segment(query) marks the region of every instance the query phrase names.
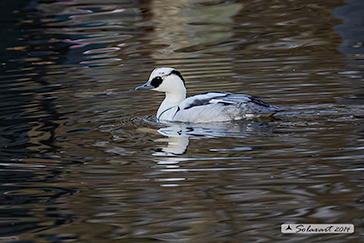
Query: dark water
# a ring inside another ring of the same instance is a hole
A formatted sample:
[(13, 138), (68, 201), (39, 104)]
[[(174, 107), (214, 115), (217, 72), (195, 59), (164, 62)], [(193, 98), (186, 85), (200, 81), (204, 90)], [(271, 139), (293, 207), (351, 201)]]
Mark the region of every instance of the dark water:
[[(183, 1), (85, 0), (65, 1), (43, 0), (1, 1), (0, 82), (0, 191), (0, 242), (278, 242), (363, 242), (364, 194), (364, 110), (363, 69), (364, 5), (361, 0), (299, 1), (217, 1), (205, 0)], [(163, 97), (153, 92), (135, 92), (133, 88), (146, 82), (151, 70), (157, 66), (171, 66), (179, 69), (185, 77), (189, 95), (217, 90), (272, 97), (264, 100), (278, 106), (291, 106), (293, 110), (276, 115), (274, 119), (217, 124), (196, 125), (178, 124), (171, 125), (157, 123), (153, 117)], [(354, 234), (284, 235), (279, 232), (281, 223), (352, 223), (356, 226)]]

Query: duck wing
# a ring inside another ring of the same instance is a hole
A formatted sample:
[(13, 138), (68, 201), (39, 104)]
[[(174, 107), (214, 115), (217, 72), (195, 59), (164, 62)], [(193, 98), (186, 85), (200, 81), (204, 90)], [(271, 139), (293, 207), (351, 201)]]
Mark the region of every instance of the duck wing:
[(251, 117), (261, 117), (270, 116), (282, 109), (260, 100), (253, 96), (241, 94), (235, 94), (223, 92), (210, 92), (193, 96), (186, 99), (180, 103), (177, 110), (174, 114), (173, 119), (174, 121), (198, 123), (203, 122), (227, 121), (238, 120)]
[(179, 106), (181, 110), (185, 110), (189, 109), (193, 107), (207, 105), (215, 103), (217, 103), (218, 98), (219, 99), (223, 99), (223, 98), (228, 96), (231, 93), (220, 92), (207, 92), (209, 93), (205, 93), (193, 96), (186, 99), (182, 102), (181, 103)]
[(251, 102), (257, 105), (267, 107), (275, 107), (263, 101), (257, 99), (253, 96), (241, 94), (235, 94), (224, 92), (210, 92), (208, 93), (200, 94), (188, 98), (182, 102), (178, 107), (182, 110), (187, 110), (197, 106), (201, 106), (213, 104), (217, 104), (219, 103), (225, 105), (230, 105), (241, 106), (242, 104)]

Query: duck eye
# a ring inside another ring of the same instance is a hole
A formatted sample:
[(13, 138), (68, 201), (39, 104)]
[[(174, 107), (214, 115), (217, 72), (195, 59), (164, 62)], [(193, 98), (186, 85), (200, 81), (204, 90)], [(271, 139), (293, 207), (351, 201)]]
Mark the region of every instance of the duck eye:
[(159, 87), (159, 86), (163, 81), (162, 77), (158, 76), (154, 78), (153, 78), (151, 82), (151, 85), (155, 88)]

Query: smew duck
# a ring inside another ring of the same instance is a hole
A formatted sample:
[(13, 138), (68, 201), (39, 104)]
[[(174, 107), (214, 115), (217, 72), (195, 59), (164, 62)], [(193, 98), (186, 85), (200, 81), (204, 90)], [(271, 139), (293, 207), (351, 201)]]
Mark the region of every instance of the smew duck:
[(159, 121), (199, 123), (214, 122), (219, 122), (237, 120), (255, 117), (264, 117), (271, 116), (277, 112), (285, 110), (287, 108), (279, 108), (260, 100), (253, 96), (241, 94), (234, 94), (226, 92), (209, 92), (186, 98), (186, 92), (185, 81), (180, 72), (173, 68), (165, 67), (153, 69), (148, 81), (143, 85), (136, 88), (136, 90), (152, 90), (165, 93), (165, 98), (161, 104), (157, 112), (157, 118)]

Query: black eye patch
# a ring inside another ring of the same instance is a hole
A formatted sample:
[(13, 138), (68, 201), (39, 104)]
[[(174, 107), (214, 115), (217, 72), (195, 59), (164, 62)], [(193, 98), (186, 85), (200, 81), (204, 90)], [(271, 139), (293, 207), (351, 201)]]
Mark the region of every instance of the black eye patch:
[(151, 82), (151, 85), (155, 88), (159, 87), (159, 86), (163, 81), (163, 80), (160, 76), (156, 76), (158, 77), (153, 78)]

